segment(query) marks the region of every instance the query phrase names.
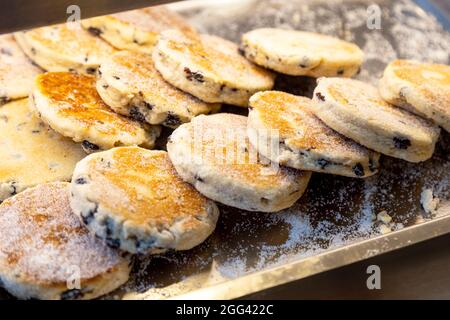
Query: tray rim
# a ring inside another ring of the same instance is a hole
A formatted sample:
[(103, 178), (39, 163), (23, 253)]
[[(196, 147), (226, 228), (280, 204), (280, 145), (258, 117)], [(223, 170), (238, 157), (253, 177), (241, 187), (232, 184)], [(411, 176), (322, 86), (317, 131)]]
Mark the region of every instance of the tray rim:
[[(403, 229), (360, 241), (356, 240), (350, 244), (332, 249), (326, 250), (320, 253), (255, 272), (250, 273), (233, 279), (228, 279), (215, 284), (183, 293), (171, 295), (167, 300), (218, 300), (235, 299), (281, 285), (345, 266), (429, 240), (450, 233), (450, 201), (446, 201), (440, 209), (441, 214), (445, 211), (445, 216), (440, 216)], [(141, 293), (129, 294), (126, 299), (150, 300), (155, 298), (149, 291)]]

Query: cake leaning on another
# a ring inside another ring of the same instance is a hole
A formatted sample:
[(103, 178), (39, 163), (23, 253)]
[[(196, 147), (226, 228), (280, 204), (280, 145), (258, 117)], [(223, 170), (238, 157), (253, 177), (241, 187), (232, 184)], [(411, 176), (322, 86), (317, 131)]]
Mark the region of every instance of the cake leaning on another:
[(272, 212), (281, 210), (292, 206), (303, 194), (308, 184), (311, 175), (310, 171), (302, 171), (280, 166), (259, 155), (249, 142), (247, 136), (247, 117), (226, 113), (195, 117), (190, 123), (184, 124), (177, 128), (170, 137), (167, 146), (168, 153), (180, 177), (191, 184), (203, 195), (220, 203), (250, 211)]
[(135, 145), (141, 145), (149, 148), (153, 147), (156, 139), (160, 133), (160, 128), (156, 126), (145, 125), (116, 113), (107, 106), (100, 97), (95, 88), (96, 80), (95, 76), (78, 74), (67, 72), (49, 72), (36, 77), (30, 99), (33, 108), (44, 122), (48, 123), (50, 127), (64, 136), (71, 138), (76, 142), (81, 142), (86, 152), (90, 152), (108, 149), (118, 146)]
[(226, 103), (243, 107), (247, 107), (250, 96), (259, 91), (268, 90), (274, 86), (274, 74), (255, 65), (243, 57), (238, 52), (238, 46), (230, 41), (212, 35), (187, 35), (175, 30), (169, 30), (162, 33), (153, 53), (153, 58), (156, 68), (167, 82), (182, 90), (191, 94), (204, 101), (212, 103)]
[(89, 229), (110, 246), (132, 253), (149, 254), (161, 253), (170, 250), (188, 250), (203, 242), (214, 230), (220, 213), (214, 202), (204, 197), (191, 186), (178, 177), (165, 151), (148, 150), (137, 147), (121, 147), (90, 155), (77, 164), (71, 184), (71, 207)]
[(200, 114), (207, 114), (216, 112), (221, 108), (219, 103), (206, 103), (195, 97), (178, 89), (165, 81), (156, 69), (150, 56), (141, 52), (121, 51), (106, 59), (100, 66), (96, 88), (102, 99), (117, 113), (128, 116), (136, 120), (154, 125), (161, 124), (168, 127), (174, 128)]
[(443, 128), (450, 133), (450, 66), (446, 65), (438, 64), (421, 63), (417, 61), (409, 60), (395, 60), (388, 65), (379, 84), (379, 91), (383, 99), (393, 104), (432, 121)]
[(88, 74), (95, 74), (102, 60), (117, 51), (103, 40), (90, 34), (78, 24), (74, 22), (17, 32), (14, 35), (21, 48), (30, 59), (46, 71), (66, 71), (83, 73)]
[(434, 151), (436, 142), (441, 130), (431, 122), (393, 105), (383, 100), (379, 94), (377, 88), (357, 80), (341, 78), (320, 78), (314, 92), (314, 112), (323, 122), (334, 130), (368, 148), (390, 156), (413, 162), (425, 161), (431, 157)]
[(27, 97), (30, 91), (35, 76), (41, 73), (43, 71), (31, 62), (23, 52), (18, 45), (11, 34), (8, 34), (0, 36), (0, 105), (12, 100)]
[(350, 139), (343, 136), (325, 125), (312, 111), (314, 102), (308, 98), (277, 91), (267, 91), (258, 93), (251, 97), (248, 120), (248, 134), (250, 143), (264, 156), (280, 164), (298, 169), (315, 171), (359, 178), (371, 176), (378, 171), (379, 153), (369, 150)]
[(176, 29), (184, 33), (195, 33), (195, 29), (185, 20), (179, 15), (163, 6), (156, 6), (147, 8), (140, 9), (122, 12), (114, 14), (86, 19), (81, 21), (83, 27), (92, 34), (100, 37), (116, 48), (122, 50), (141, 51), (147, 53), (151, 53), (157, 41), (158, 36), (160, 32), (170, 29)]

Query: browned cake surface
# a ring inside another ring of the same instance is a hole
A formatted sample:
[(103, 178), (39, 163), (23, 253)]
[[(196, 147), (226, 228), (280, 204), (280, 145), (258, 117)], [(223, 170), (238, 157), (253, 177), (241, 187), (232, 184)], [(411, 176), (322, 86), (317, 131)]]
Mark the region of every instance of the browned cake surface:
[[(201, 195), (190, 185), (182, 181), (177, 175), (165, 151), (153, 151), (135, 147), (124, 147), (110, 150), (99, 155), (95, 155), (87, 162), (85, 170), (88, 172), (91, 191), (90, 200), (99, 203), (111, 212), (114, 212), (116, 218), (126, 220), (128, 224), (153, 227), (172, 225), (177, 221), (186, 217), (203, 215), (207, 213), (208, 199)], [(184, 228), (193, 229), (204, 222), (194, 219), (185, 219)]]
[(157, 7), (152, 7), (129, 11), (114, 14), (111, 16), (123, 22), (128, 23), (144, 31), (153, 32), (157, 34), (167, 29), (176, 29), (188, 33), (195, 32), (195, 30), (178, 14), (162, 6), (155, 6)]
[(0, 167), (0, 184), (4, 182), (14, 181), (25, 186), (29, 186), (40, 183), (58, 180), (70, 180), (74, 168), (77, 162), (86, 155), (81, 146), (55, 132), (45, 124), (30, 110), (28, 98), (8, 103), (0, 108), (0, 152), (1, 156)]
[[(163, 108), (183, 116), (195, 115), (202, 113), (207, 113), (212, 110), (216, 110), (220, 108), (220, 104), (205, 103), (191, 95), (176, 88), (164, 80), (158, 71), (154, 67), (151, 57), (147, 54), (136, 52), (121, 51), (113, 56), (109, 64), (107, 73), (118, 76), (126, 82), (123, 84), (117, 83), (117, 88), (131, 94), (142, 94), (144, 98), (153, 104), (158, 108)], [(104, 65), (101, 69), (105, 71)], [(114, 81), (114, 79), (109, 80)]]
[(265, 128), (276, 130), (279, 134), (280, 139), (285, 141), (291, 147), (316, 153), (325, 153), (331, 157), (345, 158), (349, 157), (355, 161), (359, 159), (364, 159), (369, 156), (369, 151), (351, 140), (346, 138), (328, 127), (319, 119), (312, 112), (314, 102), (310, 99), (305, 97), (297, 96), (277, 91), (270, 91), (258, 94), (257, 98), (251, 98), (250, 106), (257, 112), (259, 121), (263, 124)]
[(450, 108), (450, 66), (439, 64), (418, 63), (418, 62), (407, 60), (395, 60), (390, 65), (393, 69), (396, 76), (400, 79), (410, 83), (425, 96), (427, 100), (435, 107), (442, 110), (447, 113), (449, 113), (448, 109)]
[(104, 134), (109, 134), (114, 135), (123, 132), (134, 135), (142, 129), (137, 123), (114, 112), (102, 101), (95, 88), (95, 84), (96, 80), (94, 76), (78, 74), (66, 72), (51, 72), (40, 75), (36, 80), (37, 89), (52, 103), (45, 107), (54, 108), (58, 116), (64, 118), (84, 127), (91, 127), (95, 126), (98, 131)]
[(185, 125), (188, 131), (187, 137), (184, 137), (190, 152), (192, 159), (198, 159), (209, 166), (215, 167), (217, 172), (223, 172), (225, 176), (235, 181), (258, 188), (267, 188), (271, 186), (279, 185), (292, 179), (300, 179), (310, 173), (308, 173), (284, 167), (278, 169), (272, 167), (266, 159), (262, 159), (248, 141), (246, 130), (247, 124), (247, 117), (231, 114), (220, 113), (215, 115), (197, 117), (189, 124)]
[(61, 25), (49, 26), (30, 30), (25, 32), (26, 39), (28, 39), (28, 44), (31, 46), (36, 45), (40, 48), (58, 55), (70, 57), (75, 61), (82, 64), (87, 63), (99, 63), (104, 58), (114, 53), (115, 49), (101, 39), (93, 36), (87, 31), (76, 25), (70, 28), (68, 24), (59, 24)]
[(368, 84), (358, 81), (350, 79), (335, 78), (327, 82), (327, 90), (333, 99), (338, 102), (350, 112), (354, 112), (361, 117), (369, 119), (370, 123), (377, 124), (380, 128), (384, 128), (388, 126), (395, 126), (399, 132), (404, 132), (416, 136), (422, 136), (427, 137), (436, 133), (436, 129), (431, 123), (412, 114), (406, 111), (396, 107), (384, 101), (378, 93), (376, 88)]
[(231, 42), (221, 38), (209, 35), (199, 35), (201, 36), (192, 35), (188, 36), (175, 32), (164, 34), (169, 37), (167, 44), (168, 49), (176, 53), (179, 59), (184, 61), (187, 65), (196, 66), (203, 72), (207, 72), (209, 76), (225, 83), (234, 83), (242, 81), (242, 86), (244, 87), (261, 85), (263, 83), (267, 85), (271, 84), (273, 77), (271, 73), (255, 65), (243, 57), (238, 52), (238, 46)]
[(54, 284), (65, 283), (76, 265), (80, 271), (81, 279), (91, 279), (104, 273), (111, 272), (122, 259), (117, 252), (107, 247), (84, 228), (79, 220), (72, 212), (69, 205), (69, 184), (61, 182), (41, 185), (23, 192), (18, 195), (3, 202), (0, 206), (0, 267), (3, 272), (7, 271), (18, 275), (20, 279), (39, 284)]

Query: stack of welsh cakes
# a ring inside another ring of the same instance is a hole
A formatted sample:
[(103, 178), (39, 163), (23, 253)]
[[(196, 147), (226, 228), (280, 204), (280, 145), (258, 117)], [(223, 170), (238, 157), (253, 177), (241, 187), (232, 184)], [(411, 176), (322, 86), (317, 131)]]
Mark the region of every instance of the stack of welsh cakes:
[[(398, 59), (388, 65), (378, 88), (351, 78), (360, 70), (364, 55), (357, 45), (324, 35), (299, 31), (266, 28), (253, 30), (243, 35), (240, 45), (212, 35), (200, 34), (181, 17), (163, 7), (153, 7), (88, 19), (81, 22), (40, 28), (0, 37), (0, 151), (3, 160), (0, 165), (0, 251), (0, 284), (18, 298), (61, 299), (92, 299), (113, 291), (127, 281), (132, 265), (132, 256), (158, 254), (171, 250), (188, 250), (202, 243), (212, 234), (219, 218), (219, 207), (216, 203), (255, 212), (276, 212), (290, 207), (304, 194), (313, 172), (357, 178), (367, 178), (378, 173), (380, 154), (411, 162), (425, 161), (432, 156), (441, 128), (450, 131), (450, 66)], [(312, 99), (274, 90), (275, 77), (280, 74), (318, 78)], [(222, 105), (233, 105), (242, 112), (220, 112)]]

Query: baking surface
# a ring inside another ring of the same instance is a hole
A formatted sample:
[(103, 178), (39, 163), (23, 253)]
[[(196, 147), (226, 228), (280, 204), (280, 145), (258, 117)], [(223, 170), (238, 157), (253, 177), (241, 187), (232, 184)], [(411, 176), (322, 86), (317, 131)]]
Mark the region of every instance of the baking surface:
[[(158, 256), (137, 258), (133, 275), (127, 284), (106, 298), (167, 298), (309, 257), (377, 236), (389, 230), (397, 231), (433, 218), (424, 212), (420, 204), (420, 196), (423, 190), (431, 189), (434, 197), (440, 197), (440, 209), (435, 216), (449, 214), (450, 188), (450, 134), (443, 134), (433, 158), (421, 164), (413, 164), (382, 156), (380, 174), (363, 180), (314, 173), (308, 190), (294, 207), (276, 214), (251, 213), (232, 208), (221, 206), (221, 215), (216, 231), (205, 243), (187, 252), (170, 253)], [(379, 3), (382, 9), (381, 30), (369, 30), (366, 26), (368, 1), (307, 1), (303, 0), (283, 1), (225, 1), (221, 0), (207, 8), (195, 1), (191, 8), (189, 2), (182, 2), (174, 5), (194, 23), (200, 30), (237, 41), (242, 33), (258, 27), (280, 27), (319, 32), (339, 37), (356, 43), (365, 51), (366, 61), (358, 78), (375, 84), (386, 64), (396, 58), (412, 58), (420, 60), (449, 64), (450, 37), (432, 16), (428, 15), (409, 0), (395, 1), (369, 1)], [(278, 76), (277, 88), (288, 92), (310, 96), (316, 81), (300, 77)], [(386, 223), (374, 220), (374, 216), (385, 210), (392, 218), (392, 222)]]

